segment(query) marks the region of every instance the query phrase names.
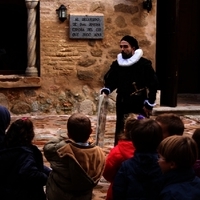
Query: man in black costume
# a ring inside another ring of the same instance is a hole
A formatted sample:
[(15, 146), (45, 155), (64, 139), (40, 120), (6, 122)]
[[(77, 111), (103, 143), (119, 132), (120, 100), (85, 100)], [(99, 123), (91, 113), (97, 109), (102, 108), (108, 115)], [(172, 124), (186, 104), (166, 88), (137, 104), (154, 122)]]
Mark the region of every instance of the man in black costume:
[(146, 58), (142, 57), (143, 51), (139, 47), (138, 42), (133, 36), (126, 35), (121, 39), (120, 43), (121, 53), (117, 55), (117, 60), (114, 61), (107, 72), (104, 77), (104, 88), (101, 89), (101, 93), (108, 95), (116, 89), (117, 94), (116, 101), (116, 120), (115, 141), (114, 145), (116, 145), (118, 141), (118, 135), (123, 131), (124, 127), (124, 120), (128, 114), (133, 113), (142, 115), (148, 118), (152, 113), (153, 106), (155, 105), (156, 95), (158, 87), (158, 80), (155, 72), (152, 66), (152, 62)]

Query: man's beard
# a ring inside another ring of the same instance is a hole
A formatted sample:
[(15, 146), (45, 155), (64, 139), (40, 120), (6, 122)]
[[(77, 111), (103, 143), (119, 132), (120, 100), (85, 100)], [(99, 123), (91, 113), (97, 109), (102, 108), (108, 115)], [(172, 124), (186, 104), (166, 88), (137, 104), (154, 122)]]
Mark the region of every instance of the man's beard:
[(132, 53), (130, 53), (128, 54), (123, 51), (121, 52), (122, 56), (123, 59), (127, 59), (131, 57), (132, 57)]

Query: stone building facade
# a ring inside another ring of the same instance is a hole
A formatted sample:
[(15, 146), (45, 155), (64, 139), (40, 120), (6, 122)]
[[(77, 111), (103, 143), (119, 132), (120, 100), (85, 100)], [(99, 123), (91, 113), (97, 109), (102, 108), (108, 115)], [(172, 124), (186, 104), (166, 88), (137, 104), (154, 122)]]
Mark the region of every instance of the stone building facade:
[[(103, 86), (103, 76), (120, 51), (119, 44), (120, 39), (125, 35), (129, 34), (137, 38), (140, 47), (143, 51), (145, 57), (151, 60), (155, 69), (156, 24), (156, 1), (152, 1), (152, 10), (149, 12), (143, 8), (143, 0), (100, 0), (96, 1), (84, 0), (85, 1), (77, 0), (24, 0), (28, 14), (27, 24), (28, 32), (27, 34), (28, 58), (27, 68), (24, 76), (14, 75), (0, 75), (0, 103), (8, 107), (13, 114), (23, 114), (28, 113), (33, 114), (70, 114), (73, 112), (83, 112), (88, 115), (95, 115), (97, 108), (99, 91)], [(85, 38), (69, 38), (70, 22), (70, 14), (78, 15), (88, 15), (95, 16), (101, 14), (103, 17), (103, 39)], [(61, 4), (65, 5), (67, 9), (67, 19), (63, 22), (59, 20), (56, 10)], [(110, 96), (109, 113), (115, 113), (115, 92)]]

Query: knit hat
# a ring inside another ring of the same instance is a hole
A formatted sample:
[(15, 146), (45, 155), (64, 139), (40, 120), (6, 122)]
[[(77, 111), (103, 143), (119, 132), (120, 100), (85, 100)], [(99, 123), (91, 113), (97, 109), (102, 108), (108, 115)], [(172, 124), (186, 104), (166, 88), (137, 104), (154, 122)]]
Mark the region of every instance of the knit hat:
[(128, 35), (124, 36), (121, 40), (122, 42), (123, 40), (127, 42), (132, 46), (130, 47), (135, 47), (135, 49), (139, 49), (138, 41), (133, 37)]

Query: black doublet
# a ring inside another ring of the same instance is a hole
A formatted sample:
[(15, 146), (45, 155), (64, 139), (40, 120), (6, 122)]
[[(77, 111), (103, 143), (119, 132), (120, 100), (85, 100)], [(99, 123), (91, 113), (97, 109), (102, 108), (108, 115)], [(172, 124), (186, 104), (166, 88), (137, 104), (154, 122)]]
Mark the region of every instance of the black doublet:
[[(144, 114), (143, 110), (143, 106), (149, 109), (152, 109), (154, 103), (156, 98), (156, 94), (158, 86), (158, 82), (156, 74), (152, 66), (151, 61), (147, 59), (142, 57), (139, 61), (132, 65), (128, 66), (120, 66), (117, 61), (118, 60), (114, 61), (110, 67), (109, 71), (105, 74), (104, 79), (104, 83), (105, 87), (110, 89), (111, 92), (117, 89), (116, 110), (117, 119), (116, 126), (116, 136), (123, 130), (124, 117), (130, 113)], [(146, 99), (149, 103), (143, 103)], [(141, 92), (137, 92), (136, 90), (142, 90)], [(135, 87), (134, 84), (132, 84), (135, 83)]]
[(108, 72), (104, 75), (105, 86), (111, 90), (111, 92), (116, 89), (117, 89), (117, 93), (123, 96), (130, 96), (135, 90), (133, 83), (135, 82), (138, 90), (146, 87), (149, 91), (149, 95), (148, 93), (149, 98), (148, 99), (145, 93), (147, 92), (143, 92), (143, 96), (145, 94), (144, 98), (149, 100), (149, 103), (153, 104), (156, 98), (156, 94), (158, 85), (157, 77), (156, 77), (154, 69), (152, 68), (151, 61), (144, 58), (141, 58), (138, 62), (132, 65), (127, 67), (125, 66), (119, 66), (117, 61), (114, 61), (111, 66)]

